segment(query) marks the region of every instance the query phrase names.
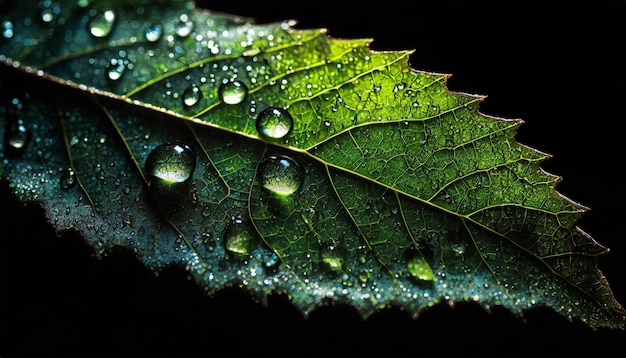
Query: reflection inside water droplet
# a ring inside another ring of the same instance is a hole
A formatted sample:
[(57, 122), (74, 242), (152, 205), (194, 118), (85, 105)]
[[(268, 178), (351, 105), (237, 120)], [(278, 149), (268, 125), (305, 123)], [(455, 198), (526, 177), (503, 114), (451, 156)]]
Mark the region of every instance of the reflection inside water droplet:
[(91, 18), (89, 25), (89, 31), (91, 35), (97, 38), (102, 38), (108, 36), (111, 32), (115, 23), (116, 17), (115, 11), (111, 9), (106, 9), (99, 12)]
[(192, 85), (184, 91), (183, 96), (182, 94), (182, 99), (185, 106), (190, 107), (198, 103), (202, 97), (202, 92), (199, 87), (195, 86), (197, 85)]
[(191, 148), (185, 144), (175, 143), (167, 143), (159, 146), (152, 150), (146, 159), (145, 166), (147, 176), (155, 179), (162, 183), (171, 184), (181, 183), (185, 182), (191, 178), (195, 169), (196, 163), (195, 154)]
[(270, 155), (262, 160), (259, 166), (259, 176), (263, 187), (278, 195), (290, 195), (294, 193), (299, 189), (303, 182), (304, 176), (303, 171), (300, 165), (290, 157), (284, 156)]
[(291, 130), (293, 126), (293, 120), (289, 112), (283, 109), (274, 107), (271, 107), (264, 110), (258, 115), (256, 125), (258, 133), (264, 137), (275, 139), (280, 139), (287, 135)]
[(246, 85), (240, 81), (233, 81), (224, 83), (219, 87), (218, 93), (220, 98), (224, 103), (233, 105), (242, 103), (247, 95), (248, 90)]

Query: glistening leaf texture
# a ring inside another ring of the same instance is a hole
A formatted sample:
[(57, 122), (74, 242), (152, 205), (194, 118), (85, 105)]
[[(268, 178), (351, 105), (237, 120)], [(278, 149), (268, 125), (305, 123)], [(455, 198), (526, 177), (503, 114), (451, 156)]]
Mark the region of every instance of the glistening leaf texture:
[(116, 244), (133, 250), (143, 263), (155, 270), (174, 264), (186, 267), (199, 285), (210, 293), (232, 284), (251, 290), (260, 300), (272, 292), (285, 292), (304, 314), (327, 301), (353, 304), (364, 317), (385, 306), (400, 306), (416, 314), (439, 302), (472, 300), (488, 308), (501, 305), (515, 312), (545, 304), (568, 318), (578, 318), (593, 327), (623, 327), (625, 314), (596, 265), (606, 250), (575, 225), (585, 208), (554, 191), (559, 178), (539, 168), (548, 155), (517, 143), (514, 137), (520, 121), (489, 117), (477, 111), (483, 97), (447, 91), (447, 75), (411, 70), (407, 51), (375, 52), (368, 49), (369, 39), (333, 39), (322, 30), (295, 30), (291, 22), (257, 25), (252, 20), (198, 9), (188, 2), (103, 5), (97, 2), (41, 6), (36, 2), (22, 2), (2, 19), (1, 55), (7, 75), (29, 78), (36, 86), (2, 88), (2, 173), (20, 200), (41, 202), (55, 228), (76, 228), (100, 255)]

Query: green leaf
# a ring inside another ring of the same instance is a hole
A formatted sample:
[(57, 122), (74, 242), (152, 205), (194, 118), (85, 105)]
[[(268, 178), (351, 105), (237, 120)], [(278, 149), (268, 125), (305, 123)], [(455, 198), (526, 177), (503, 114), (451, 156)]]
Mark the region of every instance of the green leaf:
[(365, 318), (385, 306), (399, 306), (415, 314), (440, 302), (475, 301), (487, 309), (502, 305), (516, 314), (533, 307), (548, 306), (569, 319), (580, 319), (592, 327), (623, 328), (626, 316), (596, 265), (607, 250), (575, 225), (587, 209), (555, 191), (559, 178), (540, 169), (548, 155), (518, 143), (514, 137), (522, 121), (485, 116), (477, 110), (484, 97), (448, 91), (447, 75), (417, 71), (408, 66), (409, 51), (372, 52), (369, 39), (333, 39), (323, 29), (297, 30), (290, 21), (258, 25), (251, 19), (196, 9), (192, 3), (179, 1), (150, 4), (98, 2), (38, 8), (38, 2), (24, 1), (2, 18), (1, 71), (14, 85), (2, 87), (0, 172), (20, 200), (41, 202), (52, 224), (60, 230), (76, 228), (100, 255), (118, 245), (131, 249), (144, 264), (156, 271), (173, 264), (183, 266), (208, 294), (233, 285), (250, 290), (260, 301), (272, 292), (285, 292), (304, 315), (328, 301), (353, 305)]

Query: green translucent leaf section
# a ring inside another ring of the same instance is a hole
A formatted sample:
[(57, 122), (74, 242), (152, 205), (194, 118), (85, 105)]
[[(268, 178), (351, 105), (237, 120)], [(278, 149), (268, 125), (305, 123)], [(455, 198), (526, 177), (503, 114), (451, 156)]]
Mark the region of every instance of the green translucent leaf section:
[(272, 292), (285, 292), (305, 315), (328, 300), (354, 305), (363, 316), (393, 304), (416, 314), (441, 301), (476, 301), (486, 308), (501, 305), (516, 313), (537, 306), (548, 306), (570, 319), (579, 319), (594, 327), (624, 327), (626, 315), (596, 265), (606, 250), (575, 225), (585, 208), (554, 191), (559, 178), (539, 168), (547, 155), (514, 141), (520, 121), (488, 117), (478, 111), (482, 97), (447, 91), (447, 75), (416, 71), (408, 66), (409, 51), (373, 52), (365, 39), (332, 39), (322, 30), (296, 30), (290, 22), (257, 25), (249, 19), (196, 9), (192, 3), (176, 1), (157, 3), (78, 2), (41, 8), (39, 2), (23, 1), (2, 18), (0, 45), (3, 81), (0, 109), (0, 173), (21, 200), (41, 202), (55, 228), (79, 230), (99, 255), (116, 245), (128, 248), (155, 271), (169, 265), (182, 265), (209, 294), (229, 285), (244, 286), (260, 298)]

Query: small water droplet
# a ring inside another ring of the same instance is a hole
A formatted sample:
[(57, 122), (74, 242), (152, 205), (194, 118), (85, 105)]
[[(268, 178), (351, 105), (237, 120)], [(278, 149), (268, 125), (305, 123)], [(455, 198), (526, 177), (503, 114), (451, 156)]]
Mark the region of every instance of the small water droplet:
[(192, 177), (196, 164), (196, 159), (195, 154), (189, 146), (179, 143), (166, 143), (157, 147), (150, 152), (146, 160), (145, 165), (146, 172), (148, 176), (157, 180), (162, 183), (169, 184), (173, 184), (186, 182)]
[(294, 193), (299, 189), (303, 182), (304, 176), (303, 171), (300, 165), (290, 157), (284, 156), (270, 155), (262, 160), (259, 166), (259, 176), (263, 187), (278, 195), (289, 195)]
[(324, 123), (323, 121), (324, 126), (328, 128), (332, 126), (332, 122), (329, 120), (324, 120)]
[(76, 183), (76, 177), (75, 173), (73, 169), (68, 167), (69, 168), (66, 168), (62, 171), (60, 181), (60, 185), (62, 189), (67, 190), (74, 186)]
[(175, 32), (178, 36), (182, 37), (186, 37), (190, 35), (192, 31), (194, 26), (193, 22), (189, 17), (187, 14), (181, 14), (177, 20), (176, 18), (175, 27)]
[(246, 85), (240, 81), (231, 81), (222, 84), (219, 89), (218, 92), (220, 98), (224, 103), (233, 105), (242, 103), (247, 95), (248, 89)]
[(14, 33), (14, 29), (12, 21), (6, 20), (2, 22), (2, 27), (0, 28), (2, 32), (2, 35), (3, 37), (8, 39), (13, 37)]
[(115, 81), (119, 80), (122, 76), (126, 68), (127, 62), (121, 59), (111, 59), (107, 72), (107, 75), (110, 80)]
[(89, 23), (89, 30), (91, 35), (97, 38), (103, 38), (109, 35), (111, 32), (115, 23), (116, 17), (115, 11), (112, 9), (105, 9), (97, 13), (91, 19)]
[(227, 227), (224, 234), (225, 244), (225, 248), (230, 252), (240, 256), (243, 255), (243, 256), (247, 255), (259, 245), (259, 241), (254, 233), (253, 229), (249, 223), (240, 217), (234, 217)]
[(287, 135), (291, 130), (293, 126), (293, 120), (289, 112), (283, 109), (274, 107), (271, 107), (264, 110), (258, 115), (256, 125), (259, 134), (264, 137), (275, 139), (280, 139)]
[(185, 106), (189, 107), (193, 106), (199, 102), (202, 97), (202, 92), (200, 88), (195, 85), (192, 85), (184, 91), (183, 96), (182, 94), (182, 99)]
[(146, 39), (150, 42), (154, 42), (158, 41), (161, 37), (163, 32), (163, 29), (161, 25), (156, 24), (151, 26), (150, 26), (146, 29), (145, 34)]
[(61, 11), (60, 5), (56, 3), (52, 3), (52, 2), (48, 0), (44, 0), (39, 3), (41, 9), (40, 13), (40, 17), (41, 21), (47, 24), (54, 22), (57, 18)]

